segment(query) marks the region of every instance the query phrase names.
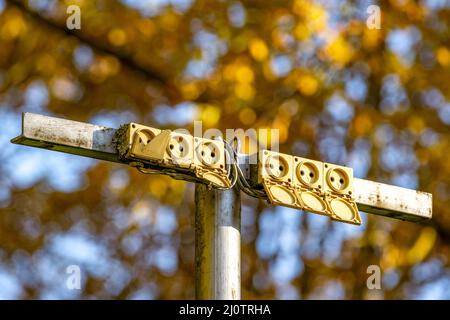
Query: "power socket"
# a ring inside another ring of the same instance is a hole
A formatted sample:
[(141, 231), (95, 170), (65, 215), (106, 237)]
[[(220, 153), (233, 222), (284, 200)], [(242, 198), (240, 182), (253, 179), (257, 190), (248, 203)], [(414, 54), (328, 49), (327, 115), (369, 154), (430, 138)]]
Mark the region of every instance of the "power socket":
[(288, 184), (292, 184), (293, 173), (292, 162), (293, 164), (292, 156), (285, 154), (271, 151), (267, 150), (262, 150), (259, 155), (259, 166), (258, 170), (259, 182), (262, 182), (263, 179), (270, 179), (274, 181), (287, 183)]
[(194, 161), (195, 165), (200, 166), (207, 168), (221, 170), (225, 170), (226, 159), (225, 158), (225, 147), (224, 142), (221, 141), (202, 138), (194, 137), (194, 146), (195, 150)]
[(225, 156), (225, 145), (223, 141), (214, 140), (196, 137), (194, 139), (194, 163), (196, 176), (200, 178), (222, 187), (231, 187), (231, 182), (228, 177), (228, 173), (226, 169), (227, 160)]
[(340, 166), (328, 163), (324, 163), (324, 173), (323, 182), (325, 194), (325, 200), (329, 209), (331, 219), (342, 222), (350, 223), (358, 225), (362, 223), (356, 203), (353, 197), (353, 169), (348, 167)]
[(328, 163), (323, 164), (324, 171), (323, 180), (324, 192), (328, 193), (329, 192), (339, 194), (341, 195), (344, 194), (351, 196), (353, 192), (353, 169), (348, 167), (340, 166)]
[(294, 156), (294, 162), (295, 172), (293, 176), (294, 185), (298, 187), (304, 188), (315, 189), (323, 193), (323, 164), (322, 162)]
[(168, 163), (182, 167), (189, 167), (194, 164), (194, 140), (193, 136), (188, 135), (175, 132), (172, 132), (168, 143), (166, 149), (165, 159)]

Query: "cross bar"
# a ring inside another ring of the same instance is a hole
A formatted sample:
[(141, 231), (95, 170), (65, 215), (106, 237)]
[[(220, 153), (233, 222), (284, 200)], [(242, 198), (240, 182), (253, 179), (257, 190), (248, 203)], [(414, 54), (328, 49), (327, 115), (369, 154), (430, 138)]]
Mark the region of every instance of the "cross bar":
[[(41, 148), (103, 160), (127, 164), (126, 162), (119, 159), (113, 143), (113, 139), (116, 129), (80, 122), (29, 113), (23, 113), (22, 134), (11, 140), (12, 143)], [(402, 220), (416, 222), (431, 219), (432, 215), (432, 194), (362, 179), (354, 178), (354, 196), (359, 210), (371, 214), (380, 215)]]

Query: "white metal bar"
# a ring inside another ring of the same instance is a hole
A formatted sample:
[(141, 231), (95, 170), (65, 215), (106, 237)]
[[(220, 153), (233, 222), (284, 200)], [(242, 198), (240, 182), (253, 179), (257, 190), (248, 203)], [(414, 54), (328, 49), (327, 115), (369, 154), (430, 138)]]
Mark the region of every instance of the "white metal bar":
[[(116, 129), (79, 122), (28, 113), (23, 114), (22, 135), (12, 140), (13, 143), (42, 148), (110, 161), (120, 162), (112, 141)], [(361, 179), (354, 179), (354, 195), (359, 209), (367, 213), (381, 215), (403, 220), (418, 221), (430, 219), (432, 215), (432, 194)]]
[(432, 215), (432, 194), (419, 191), (362, 179), (354, 178), (354, 196), (360, 211), (386, 216), (393, 218), (415, 222), (431, 219)]
[(113, 138), (116, 130), (111, 128), (80, 122), (52, 117), (29, 113), (23, 113), (22, 118), (22, 134), (11, 140), (12, 143), (57, 151), (109, 161), (120, 162), (118, 155), (113, 144)]

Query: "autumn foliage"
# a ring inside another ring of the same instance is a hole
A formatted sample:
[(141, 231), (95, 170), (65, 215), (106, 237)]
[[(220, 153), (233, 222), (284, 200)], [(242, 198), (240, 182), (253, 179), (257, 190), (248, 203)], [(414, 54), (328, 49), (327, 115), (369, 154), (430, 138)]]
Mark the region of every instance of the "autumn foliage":
[[(280, 129), (280, 151), (353, 167), (358, 177), (426, 191), (433, 194), (433, 221), (420, 225), (362, 213), (363, 227), (335, 223), (321, 216), (268, 206), (265, 202), (243, 195), (242, 228), (242, 295), (243, 299), (302, 298), (386, 299), (435, 297), (449, 299), (449, 285), (450, 197), (450, 8), (447, 1), (378, 0), (381, 10), (381, 30), (366, 27), (368, 1), (273, 0), (221, 1), (197, 0), (141, 1), (122, 0), (0, 1), (0, 296), (16, 298), (113, 298), (194, 299), (194, 185), (155, 175), (148, 176), (123, 166), (12, 145), (8, 142), (19, 129), (20, 112), (29, 111), (111, 126), (132, 121), (167, 129), (192, 128), (194, 120), (202, 120), (204, 128)], [(77, 263), (83, 271), (82, 290), (70, 291), (65, 288), (66, 266)], [(367, 266), (380, 265), (383, 276), (383, 290), (367, 290)], [(81, 7), (81, 30), (66, 29), (66, 7), (72, 3)]]

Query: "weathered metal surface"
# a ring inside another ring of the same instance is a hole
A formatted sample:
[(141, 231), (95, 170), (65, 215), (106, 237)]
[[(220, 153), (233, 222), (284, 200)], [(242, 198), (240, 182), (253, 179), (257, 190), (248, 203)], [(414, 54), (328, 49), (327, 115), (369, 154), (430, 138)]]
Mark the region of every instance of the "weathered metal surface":
[(113, 138), (116, 130), (111, 128), (74, 121), (51, 117), (28, 113), (24, 113), (23, 118), (21, 135), (11, 140), (13, 143), (57, 151), (109, 161), (120, 162), (113, 143)]
[(214, 206), (215, 200), (215, 192), (211, 190), (208, 190), (207, 186), (200, 184), (195, 184), (195, 201), (196, 205), (195, 220), (195, 262), (196, 300), (206, 300), (213, 299), (214, 295), (214, 242), (215, 230), (214, 226), (215, 222)]
[(196, 184), (195, 194), (196, 202), (195, 229), (196, 237), (195, 249), (196, 269), (196, 298), (202, 300), (206, 299), (227, 300), (238, 300), (241, 296), (240, 284), (241, 276), (240, 263), (241, 259), (240, 224), (240, 192), (236, 189), (223, 191), (211, 189), (201, 184)]
[(240, 234), (241, 214), (241, 205), (240, 190), (233, 188), (233, 189), (222, 191), (216, 190), (215, 215), (215, 294), (214, 299), (219, 300), (239, 300), (241, 297), (241, 238)]
[(418, 222), (432, 218), (432, 194), (415, 190), (408, 189), (362, 179), (354, 178), (354, 196), (358, 205), (358, 209), (368, 213), (386, 216), (392, 218), (414, 222)]
[[(119, 159), (113, 141), (115, 129), (79, 122), (28, 113), (24, 113), (22, 135), (12, 140), (13, 143), (53, 150), (98, 159), (125, 163)], [(354, 178), (354, 194), (359, 210), (372, 214), (387, 216), (392, 218), (416, 222), (432, 218), (432, 194), (361, 179)], [(242, 168), (246, 175), (251, 170), (245, 164)]]

